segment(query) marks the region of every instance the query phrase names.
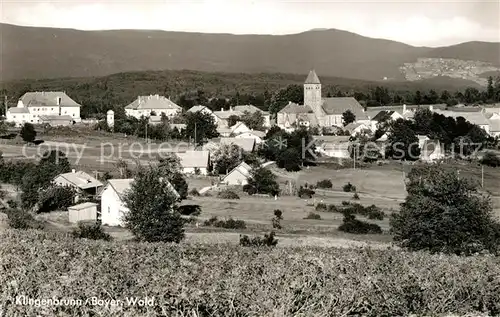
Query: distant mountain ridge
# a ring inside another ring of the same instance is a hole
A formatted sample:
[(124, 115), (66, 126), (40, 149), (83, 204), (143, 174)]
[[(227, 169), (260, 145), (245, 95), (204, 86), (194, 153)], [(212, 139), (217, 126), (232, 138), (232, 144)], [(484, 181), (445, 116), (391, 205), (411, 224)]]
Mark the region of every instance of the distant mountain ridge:
[(1, 80), (34, 79), (47, 78), (100, 76), (129, 71), (164, 70), (178, 70), (187, 69), (210, 72), (257, 73), (281, 73), (304, 74), (314, 67), (320, 76), (330, 76), (375, 81), (386, 79), (401, 81), (405, 78), (398, 68), (405, 63), (415, 62), (419, 57), (448, 58), (483, 61), (500, 66), (500, 43), (471, 42), (440, 48), (416, 47), (389, 40), (368, 38), (354, 33), (333, 29), (324, 30), (318, 29), (290, 35), (248, 35), (214, 34), (142, 30), (86, 31), (68, 29), (30, 27), (0, 24), (1, 57), (0, 68)]

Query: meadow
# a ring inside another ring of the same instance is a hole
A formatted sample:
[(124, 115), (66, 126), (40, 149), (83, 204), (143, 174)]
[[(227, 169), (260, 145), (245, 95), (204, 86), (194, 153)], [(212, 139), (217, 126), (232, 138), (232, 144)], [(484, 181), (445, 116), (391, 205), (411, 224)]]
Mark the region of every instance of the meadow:
[[(388, 248), (381, 250), (352, 248), (348, 249), (307, 247), (267, 248), (248, 248), (226, 244), (212, 245), (194, 243), (175, 245), (161, 243), (111, 242), (76, 240), (66, 234), (29, 231), (6, 230), (0, 233), (0, 306), (6, 316), (238, 316), (403, 316), (418, 315), (437, 316), (451, 314), (500, 315), (500, 259), (486, 256), (463, 257), (409, 253)], [(23, 295), (28, 299), (73, 299), (73, 305), (24, 305), (18, 299)], [(144, 306), (127, 303), (131, 299), (149, 299)]]

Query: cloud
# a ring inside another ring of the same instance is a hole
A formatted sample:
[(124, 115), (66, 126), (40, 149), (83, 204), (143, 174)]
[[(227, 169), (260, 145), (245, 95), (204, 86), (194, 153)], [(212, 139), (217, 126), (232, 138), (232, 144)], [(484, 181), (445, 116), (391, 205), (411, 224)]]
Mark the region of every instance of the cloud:
[(72, 28), (87, 30), (110, 29), (155, 29), (179, 31), (248, 34), (286, 34), (302, 32), (314, 28), (336, 28), (350, 31), (366, 36), (391, 39), (414, 45), (438, 46), (473, 40), (500, 41), (500, 33), (494, 24), (485, 25), (472, 16), (468, 18), (466, 11), (471, 8), (469, 4), (462, 6), (458, 3), (443, 2), (436, 4), (427, 2), (407, 1), (400, 3), (381, 3), (377, 1), (351, 2), (292, 2), (264, 0), (259, 1), (225, 0), (185, 1), (109, 1), (31, 2), (3, 2), (1, 21), (21, 25)]

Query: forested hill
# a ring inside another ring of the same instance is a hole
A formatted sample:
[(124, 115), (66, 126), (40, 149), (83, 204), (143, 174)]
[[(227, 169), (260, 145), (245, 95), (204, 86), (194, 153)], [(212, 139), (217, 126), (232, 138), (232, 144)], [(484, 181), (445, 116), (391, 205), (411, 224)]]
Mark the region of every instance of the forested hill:
[(401, 80), (405, 78), (399, 68), (405, 63), (413, 63), (420, 57), (451, 58), (482, 61), (500, 65), (500, 43), (471, 42), (447, 47), (435, 48), (415, 47), (398, 42), (361, 36), (350, 32), (333, 29), (308, 31), (303, 33), (277, 36), (269, 35), (248, 35), (214, 34), (141, 30), (85, 31), (52, 28), (28, 27), (0, 24), (1, 57), (0, 70), (3, 80), (31, 78), (44, 78), (102, 76), (120, 72), (169, 69), (176, 70), (188, 69), (211, 72), (256, 73), (287, 73), (306, 74), (309, 69), (315, 68), (321, 76), (332, 76), (368, 80)]

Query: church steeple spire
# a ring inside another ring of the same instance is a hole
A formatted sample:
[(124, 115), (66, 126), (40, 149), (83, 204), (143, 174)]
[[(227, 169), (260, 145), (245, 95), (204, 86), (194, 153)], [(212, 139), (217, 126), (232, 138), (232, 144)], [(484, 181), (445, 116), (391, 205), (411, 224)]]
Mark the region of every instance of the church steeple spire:
[(305, 84), (321, 84), (319, 79), (314, 69), (310, 71), (306, 79)]

